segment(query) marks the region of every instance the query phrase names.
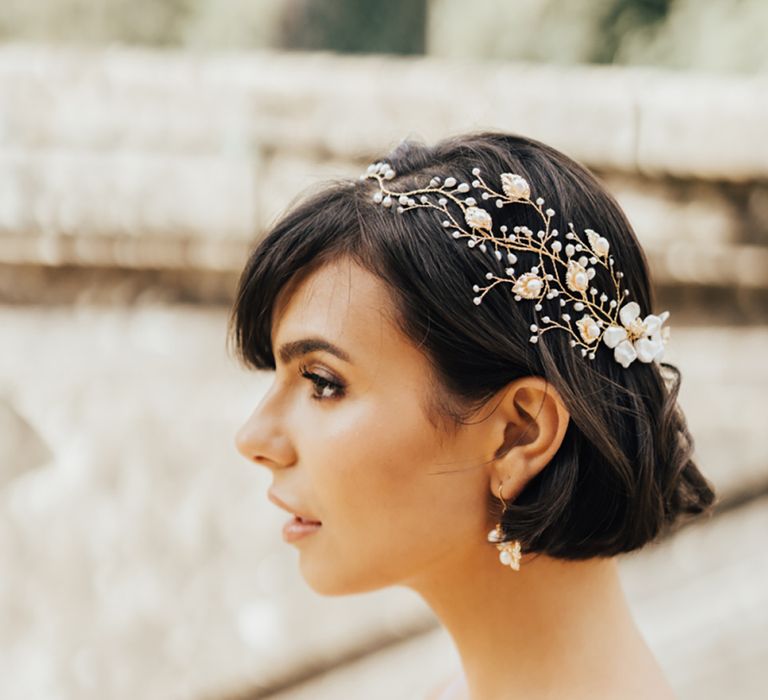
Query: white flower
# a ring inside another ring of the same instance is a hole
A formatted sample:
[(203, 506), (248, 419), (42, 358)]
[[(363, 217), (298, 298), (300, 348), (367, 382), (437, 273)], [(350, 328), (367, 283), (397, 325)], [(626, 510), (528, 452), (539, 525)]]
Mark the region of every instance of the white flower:
[(576, 323), (582, 338), (588, 345), (592, 343), (600, 336), (600, 327), (594, 318), (586, 314), (585, 313)]
[(502, 188), (507, 197), (512, 200), (523, 199), (528, 199), (530, 195), (530, 188), (528, 182), (520, 175), (509, 173), (501, 173)]
[(589, 287), (589, 279), (586, 268), (578, 262), (573, 260), (569, 260), (566, 276), (566, 283), (569, 289), (573, 291), (583, 292)]
[(534, 299), (540, 296), (545, 282), (536, 274), (532, 272), (527, 272), (520, 276), (515, 282), (513, 286), (513, 292), (522, 297), (528, 299)]
[(465, 212), (465, 219), (467, 224), (474, 229), (485, 229), (490, 230), (492, 225), (492, 219), (489, 213), (485, 210), (481, 208), (473, 206), (469, 206)]
[(591, 229), (585, 229), (590, 246), (597, 256), (604, 257), (608, 254), (610, 247), (608, 240), (601, 236)]
[(629, 302), (622, 307), (619, 313), (622, 326), (611, 325), (604, 331), (603, 340), (607, 346), (614, 349), (614, 357), (625, 369), (636, 359), (647, 363), (662, 359), (668, 329), (661, 330), (670, 313), (666, 311), (659, 315), (649, 315), (640, 320), (640, 306), (635, 302)]

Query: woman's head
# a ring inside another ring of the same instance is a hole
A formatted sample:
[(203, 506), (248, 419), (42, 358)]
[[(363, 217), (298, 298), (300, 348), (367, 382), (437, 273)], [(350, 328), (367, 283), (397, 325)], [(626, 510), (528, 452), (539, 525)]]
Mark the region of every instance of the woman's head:
[[(503, 275), (504, 264), (447, 235), (433, 209), (419, 207), (401, 215), (374, 202), (375, 180), (336, 180), (286, 213), (258, 245), (243, 271), (231, 322), (238, 355), (252, 368), (276, 369), (275, 383), (237, 437), (242, 454), (273, 469), (276, 492), (297, 507), (312, 508), (324, 527), (306, 543), (307, 549), (327, 547), (323, 555), (308, 557), (305, 565), (349, 571), (344, 583), (324, 578), (319, 568), (306, 572), (323, 591), (362, 590), (405, 580), (430, 562), (459, 555), (464, 549), (484, 545), (488, 525), (499, 517), (498, 484), (509, 503), (502, 522), (509, 539), (520, 539), (522, 550), (572, 560), (635, 550), (667, 529), (683, 513), (701, 513), (714, 502), (714, 492), (691, 460), (692, 442), (676, 400), (680, 374), (670, 365), (635, 362), (625, 369), (603, 345), (591, 360), (574, 351), (565, 332), (550, 332), (531, 344), (531, 325), (553, 312), (557, 299), (542, 301), (543, 309), (515, 301), (506, 284), (489, 292), (478, 306), (471, 288), (490, 270)], [(400, 192), (422, 186), (436, 175), (470, 179), (476, 167), (490, 180), (504, 172), (520, 174), (555, 210), (553, 228), (596, 229), (608, 239), (624, 288), (646, 314), (653, 310), (646, 260), (620, 207), (587, 169), (552, 148), (531, 139), (500, 133), (477, 133), (447, 139), (431, 147), (407, 141), (383, 158), (398, 174), (388, 185)], [(318, 350), (286, 365), (276, 349), (284, 343), (316, 335), (341, 346), (354, 361), (350, 363)], [(513, 203), (494, 214), (494, 225), (542, 227), (531, 207)], [(346, 386), (340, 393), (328, 385), (341, 379)]]

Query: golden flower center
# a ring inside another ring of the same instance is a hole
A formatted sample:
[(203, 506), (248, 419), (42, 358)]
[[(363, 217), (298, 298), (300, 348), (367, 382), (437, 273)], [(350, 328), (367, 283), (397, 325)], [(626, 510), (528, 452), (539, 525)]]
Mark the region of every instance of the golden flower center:
[(640, 318), (636, 318), (626, 327), (628, 334), (632, 340), (637, 339), (641, 337), (645, 334), (647, 329), (646, 325)]

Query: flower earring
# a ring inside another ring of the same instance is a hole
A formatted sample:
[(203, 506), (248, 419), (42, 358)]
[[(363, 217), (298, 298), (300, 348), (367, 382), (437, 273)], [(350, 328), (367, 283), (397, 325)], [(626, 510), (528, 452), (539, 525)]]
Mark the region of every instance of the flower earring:
[[(492, 543), (496, 544), (497, 548), (500, 552), (499, 557), (500, 562), (504, 565), (508, 565), (513, 569), (519, 571), (520, 567), (521, 549), (521, 544), (519, 540), (508, 541), (504, 542), (504, 535), (500, 521), (494, 529), (488, 533), (487, 540)], [(500, 484), (499, 491), (499, 498), (503, 504), (503, 514), (507, 509), (507, 505), (501, 494), (503, 484)]]

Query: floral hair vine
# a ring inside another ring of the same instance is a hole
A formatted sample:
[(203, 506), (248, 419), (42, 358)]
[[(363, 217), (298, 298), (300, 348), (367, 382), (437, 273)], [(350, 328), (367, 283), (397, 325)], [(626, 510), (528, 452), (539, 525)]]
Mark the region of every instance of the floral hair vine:
[[(630, 290), (621, 290), (622, 272), (615, 270), (608, 239), (589, 228), (584, 229), (585, 241), (570, 222), (562, 242), (559, 230), (549, 227), (556, 212), (551, 208), (543, 209), (545, 201), (541, 196), (532, 201), (529, 183), (520, 175), (505, 172), (500, 175), (502, 192), (494, 191), (483, 179), (479, 168), (473, 168), (471, 185), (454, 177), (433, 176), (427, 187), (401, 192), (390, 190), (386, 183), (396, 176), (394, 169), (384, 160), (370, 165), (360, 179), (375, 179), (380, 187), (371, 198), (376, 203), (388, 208), (395, 204), (399, 214), (422, 206), (440, 211), (442, 225), (454, 239), (466, 239), (467, 245), (484, 253), (489, 252), (506, 265), (504, 277), (488, 272), (485, 276), (489, 283), (484, 286), (474, 285), (474, 304), (479, 305), (490, 290), (500, 284), (511, 283), (515, 301), (534, 300), (536, 311), (542, 311), (542, 299), (559, 299), (559, 319), (544, 315), (530, 326), (530, 343), (536, 343), (544, 332), (559, 328), (572, 335), (569, 344), (593, 361), (600, 340), (614, 350), (614, 359), (626, 368), (636, 359), (647, 363), (662, 359), (669, 332), (663, 325), (670, 312), (642, 317), (639, 304), (626, 300)], [(535, 232), (526, 226), (500, 226), (498, 234), (493, 232), (493, 220), (489, 211), (479, 205), (471, 190), (484, 201), (494, 202), (497, 209), (514, 202), (532, 206), (542, 219), (544, 228)], [(613, 287), (608, 294), (590, 285), (598, 266), (605, 268), (611, 276)], [(535, 253), (539, 262), (526, 270), (516, 271), (517, 257), (513, 251)], [(451, 202), (462, 212), (459, 220), (448, 207)]]

